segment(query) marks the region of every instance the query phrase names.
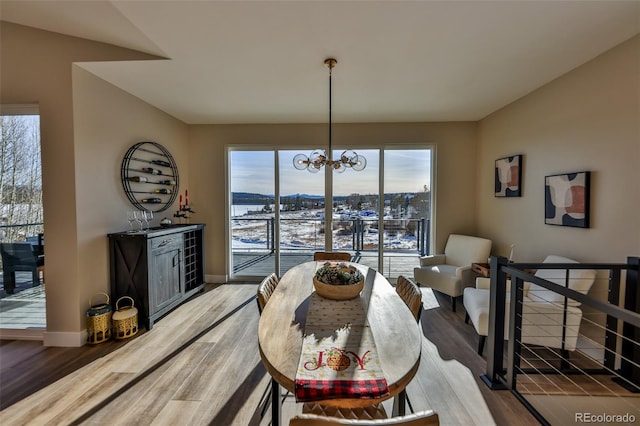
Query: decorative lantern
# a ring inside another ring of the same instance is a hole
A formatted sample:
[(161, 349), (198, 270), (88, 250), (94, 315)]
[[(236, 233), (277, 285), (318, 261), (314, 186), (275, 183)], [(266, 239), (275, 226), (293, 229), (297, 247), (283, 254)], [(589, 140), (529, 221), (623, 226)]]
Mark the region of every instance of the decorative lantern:
[[(128, 338), (134, 336), (138, 331), (138, 309), (134, 307), (134, 300), (128, 296), (123, 296), (116, 301), (116, 312), (114, 312), (112, 317), (113, 321), (113, 330), (114, 338), (119, 340)], [(120, 308), (120, 302), (126, 299), (130, 299), (131, 305)]]
[[(112, 308), (109, 304), (109, 295), (105, 293), (98, 293), (89, 299), (90, 308), (88, 309), (86, 314), (87, 320), (87, 329), (88, 337), (87, 342), (91, 344), (97, 344), (109, 340), (111, 337), (111, 330)], [(104, 295), (107, 302), (94, 305), (93, 302), (93, 297), (97, 295)]]

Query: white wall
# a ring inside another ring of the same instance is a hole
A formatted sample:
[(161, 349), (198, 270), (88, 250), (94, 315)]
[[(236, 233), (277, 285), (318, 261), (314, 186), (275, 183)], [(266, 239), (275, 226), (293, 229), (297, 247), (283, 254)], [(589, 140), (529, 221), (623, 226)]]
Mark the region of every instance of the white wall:
[[(640, 35), (622, 44), (482, 120), (479, 125), (478, 183), (478, 229), (481, 234), (488, 235), (494, 240), (494, 253), (508, 257), (510, 244), (515, 244), (516, 261), (541, 261), (548, 253), (557, 254), (588, 262), (625, 262), (628, 255), (640, 256), (640, 188)], [(591, 170), (591, 227), (586, 229), (545, 225), (544, 220), (544, 179), (546, 175)], [(523, 195), (519, 198), (497, 198), (493, 196), (494, 162), (497, 158), (523, 153)]]
[[(119, 158), (124, 152), (124, 147), (142, 137), (158, 136), (160, 129), (178, 125), (176, 120), (160, 114), (154, 109), (112, 87), (105, 88), (81, 71), (73, 72), (73, 62), (104, 60), (141, 60), (158, 59), (149, 55), (105, 44), (26, 27), (2, 21), (0, 51), (0, 104), (38, 104), (40, 112), (43, 181), (44, 227), (46, 239), (47, 330), (44, 336), (45, 344), (57, 346), (78, 346), (84, 343), (85, 318), (91, 292), (95, 290), (108, 291), (106, 233), (118, 229), (119, 215), (114, 212), (125, 208), (124, 195), (119, 194), (114, 179), (119, 169)], [(178, 133), (186, 137), (186, 127), (170, 132), (173, 138)], [(75, 75), (81, 79), (78, 86), (73, 86), (72, 79)], [(187, 154), (178, 153), (184, 163)], [(173, 124), (158, 125), (165, 120)]]
[[(436, 234), (435, 249), (442, 250), (449, 234), (454, 232), (475, 234), (476, 230), (475, 206), (476, 198), (474, 182), (476, 174), (476, 123), (404, 123), (334, 124), (334, 144), (357, 149), (361, 147), (379, 147), (397, 144), (425, 143), (434, 145), (437, 159), (436, 186), (432, 189), (438, 198), (435, 203), (436, 221)], [(207, 258), (207, 273), (220, 276), (228, 273), (226, 256), (225, 219), (226, 205), (220, 201), (225, 199), (226, 166), (224, 162), (226, 147), (230, 145), (294, 146), (300, 149), (302, 140), (309, 149), (326, 145), (327, 125), (208, 125), (190, 126), (190, 176), (196, 221), (206, 222)]]
[[(81, 313), (87, 312), (89, 297), (97, 292), (110, 292), (109, 259), (107, 234), (128, 229), (126, 211), (134, 208), (125, 195), (120, 176), (120, 170), (125, 153), (133, 144), (144, 141), (153, 141), (166, 147), (176, 161), (180, 175), (180, 187), (188, 187), (188, 159), (187, 146), (188, 130), (187, 125), (82, 69), (74, 65), (73, 70), (73, 94), (76, 186), (75, 190), (77, 202), (76, 214), (78, 261), (78, 276)], [(160, 218), (172, 215), (177, 206), (177, 201), (175, 206), (155, 215), (153, 225), (159, 225)], [(112, 300), (114, 307), (117, 300)]]
[[(478, 230), (494, 240), (494, 254), (509, 256), (509, 244), (515, 244), (514, 260), (522, 262), (541, 262), (547, 254), (561, 255), (582, 262), (609, 263), (625, 263), (628, 256), (640, 256), (640, 96), (640, 35), (622, 44), (482, 120), (479, 125)], [(591, 223), (588, 229), (548, 225), (544, 224), (544, 176), (576, 171), (591, 171)], [(516, 154), (523, 154), (523, 193), (521, 198), (494, 198), (493, 193), (495, 159)], [(585, 306), (581, 332), (602, 343), (602, 329), (591, 324), (604, 320), (590, 308)], [(588, 295), (606, 301), (609, 288), (608, 271), (600, 271)]]

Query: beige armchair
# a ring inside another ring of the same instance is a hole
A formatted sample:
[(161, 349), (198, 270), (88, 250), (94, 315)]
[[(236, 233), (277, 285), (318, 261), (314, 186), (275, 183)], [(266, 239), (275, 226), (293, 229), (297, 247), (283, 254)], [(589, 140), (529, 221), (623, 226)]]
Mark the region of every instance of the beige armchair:
[[(580, 303), (568, 298), (566, 312), (564, 308), (564, 297), (560, 294), (528, 282), (523, 284), (522, 324), (521, 337), (523, 343), (556, 348), (571, 351), (576, 349), (582, 315)], [(490, 292), (489, 287), (489, 278), (479, 277), (474, 288), (468, 288), (464, 290), (464, 306), (466, 310), (465, 323), (470, 319), (479, 336), (478, 353), (482, 355), (485, 340), (490, 328), (489, 319)], [(596, 279), (596, 271), (591, 269), (572, 269), (569, 274), (568, 287), (583, 294), (587, 294)], [(535, 276), (564, 287), (566, 279), (566, 269), (538, 269)], [(546, 257), (543, 263), (578, 263), (573, 259), (551, 255)], [(505, 339), (508, 335), (509, 327), (509, 320), (508, 315), (505, 319)], [(509, 309), (509, 294), (507, 294), (506, 313)], [(507, 279), (507, 292), (511, 282)]]
[(452, 303), (452, 310), (455, 311), (456, 305), (456, 298), (462, 295), (465, 287), (473, 286), (477, 274), (471, 270), (471, 263), (477, 263), (486, 262), (490, 255), (492, 240), (476, 237), (456, 234), (450, 234), (443, 254), (436, 254), (420, 258), (420, 267), (414, 268), (414, 278), (418, 284), (428, 287), (450, 296)]

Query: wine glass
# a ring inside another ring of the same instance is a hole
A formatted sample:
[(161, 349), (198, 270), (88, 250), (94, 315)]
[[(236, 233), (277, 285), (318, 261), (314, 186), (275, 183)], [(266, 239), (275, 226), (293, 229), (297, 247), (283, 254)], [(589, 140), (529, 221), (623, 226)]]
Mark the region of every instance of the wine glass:
[(149, 210), (147, 210), (146, 212), (147, 226), (147, 230), (149, 227), (149, 223), (153, 221), (154, 215), (153, 211)]
[(139, 222), (138, 215), (138, 211), (134, 210), (131, 210), (127, 211), (127, 220), (129, 223), (130, 228), (129, 232), (135, 232), (135, 230), (133, 224), (135, 222)]
[(149, 222), (147, 216), (147, 211), (145, 210), (140, 210), (139, 214), (140, 218), (141, 226), (141, 230), (143, 229), (142, 226), (142, 222), (146, 223), (145, 224), (144, 229), (148, 229), (149, 227)]
[(149, 225), (150, 223), (153, 219), (153, 212), (149, 210), (142, 210), (141, 213), (141, 218), (145, 223), (145, 229), (149, 230)]

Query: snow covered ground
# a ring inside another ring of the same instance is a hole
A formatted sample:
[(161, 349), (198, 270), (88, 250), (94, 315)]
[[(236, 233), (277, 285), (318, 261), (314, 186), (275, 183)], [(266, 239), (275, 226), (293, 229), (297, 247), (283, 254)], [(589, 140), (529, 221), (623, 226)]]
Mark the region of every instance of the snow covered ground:
[[(299, 250), (312, 251), (324, 248), (324, 209), (289, 212), (281, 212), (280, 239), (281, 250)], [(270, 249), (271, 239), (267, 229), (271, 229), (270, 220), (274, 217), (274, 213), (256, 213), (260, 206), (252, 206), (256, 209), (233, 209), (236, 213), (240, 210), (244, 214), (235, 216), (232, 221), (232, 249), (237, 250), (265, 250)], [(364, 250), (376, 250), (379, 243), (379, 233), (377, 227), (377, 217), (368, 212), (363, 215), (353, 212), (347, 215), (343, 212), (334, 214), (333, 246), (337, 250), (353, 250), (353, 234), (351, 230), (354, 221), (349, 218), (359, 216), (363, 219), (364, 229), (362, 246)], [(384, 231), (384, 250), (410, 251), (414, 249), (417, 253), (417, 239), (415, 235), (408, 235), (405, 230)]]

